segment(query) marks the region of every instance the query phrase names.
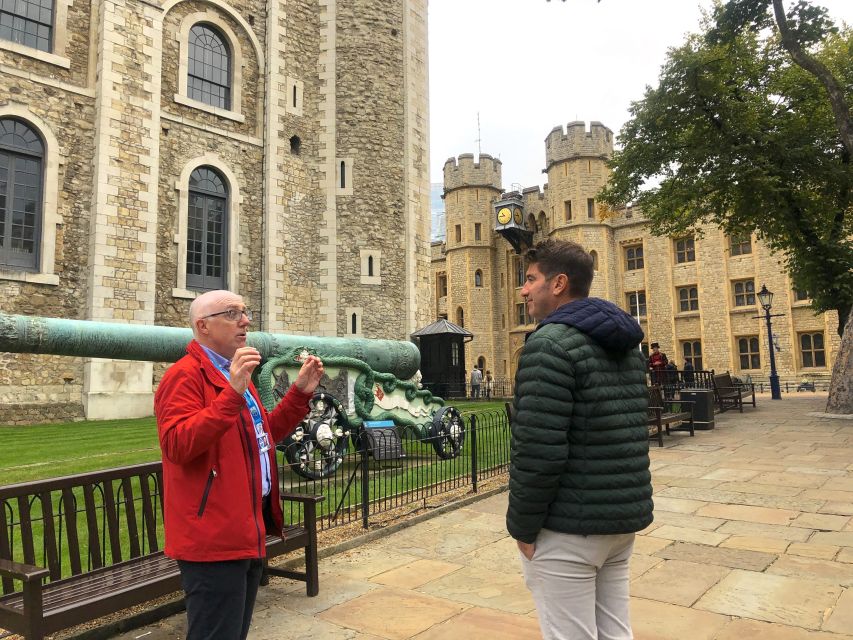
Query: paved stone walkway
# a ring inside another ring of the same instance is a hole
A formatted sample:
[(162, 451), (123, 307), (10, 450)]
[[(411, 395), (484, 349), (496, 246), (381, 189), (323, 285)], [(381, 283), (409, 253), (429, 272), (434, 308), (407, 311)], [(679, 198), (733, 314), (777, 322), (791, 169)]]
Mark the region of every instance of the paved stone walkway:
[[(821, 411), (826, 397), (793, 394), (778, 402), (759, 395), (758, 408), (718, 415), (716, 430), (671, 436), (662, 450), (653, 444), (651, 453), (655, 493), (655, 523), (638, 536), (632, 563), (632, 619), (636, 639), (739, 640), (853, 640), (853, 421), (806, 416), (809, 411)], [(520, 640), (540, 637), (533, 603), (523, 583), (516, 548), (504, 529), (505, 492), (392, 534), (383, 539), (321, 561), (321, 592), (317, 598), (306, 598), (303, 585), (278, 578), (260, 594), (249, 639), (457, 639)], [(120, 636), (124, 639), (156, 640), (183, 637), (184, 615)]]

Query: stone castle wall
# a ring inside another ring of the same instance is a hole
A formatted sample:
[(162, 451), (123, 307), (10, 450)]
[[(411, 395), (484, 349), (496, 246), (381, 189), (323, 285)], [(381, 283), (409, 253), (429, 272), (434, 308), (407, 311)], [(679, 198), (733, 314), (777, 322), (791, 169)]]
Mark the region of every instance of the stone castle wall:
[[(0, 269), (0, 307), (10, 313), (185, 326), (191, 300), (199, 293), (185, 285), (185, 226), (188, 177), (194, 167), (211, 166), (224, 176), (229, 189), (228, 287), (240, 293), (256, 314), (254, 328), (292, 333), (348, 335), (352, 309), (359, 312), (359, 336), (403, 339), (429, 317), (428, 100), (426, 70), (426, 1), (326, 0), (204, 2), (200, 0), (113, 3), (57, 0), (58, 14), (67, 17), (57, 28), (55, 53), (43, 54), (0, 42), (0, 116), (20, 117), (42, 133), (49, 146), (44, 159), (56, 167), (54, 269), (34, 274)], [(112, 411), (150, 412), (152, 392), (167, 364), (93, 362), (71, 358), (0, 354), (0, 424), (75, 418)], [(224, 110), (193, 102), (186, 97), (187, 30), (201, 21), (222, 31), (232, 53), (232, 105)], [(376, 278), (365, 278), (363, 249), (375, 251)], [(340, 185), (339, 162), (347, 162), (346, 186)]]
[[(547, 183), (543, 189), (536, 187), (523, 190), (526, 224), (535, 242), (550, 237), (573, 241), (596, 253), (597, 265), (590, 295), (605, 297), (628, 310), (628, 293), (644, 292), (647, 314), (640, 319), (647, 343), (659, 342), (663, 351), (680, 367), (684, 365), (683, 343), (701, 341), (703, 368), (762, 378), (770, 372), (765, 325), (759, 306), (737, 307), (734, 303), (733, 283), (740, 279), (753, 279), (756, 293), (764, 283), (775, 295), (772, 312), (786, 314), (772, 323), (777, 344), (776, 363), (780, 377), (829, 377), (834, 358), (840, 346), (836, 313), (814, 314), (806, 301), (795, 301), (791, 282), (778, 257), (753, 236), (751, 253), (731, 256), (729, 237), (716, 227), (704, 226), (694, 238), (695, 261), (677, 263), (675, 238), (650, 235), (641, 210), (626, 208), (610, 212), (594, 202), (592, 218), (588, 214), (587, 199), (594, 199), (609, 177), (606, 161), (612, 152), (613, 133), (600, 123), (569, 123), (566, 129), (557, 126), (546, 138)], [(444, 164), (448, 239), (433, 246), (433, 270), (448, 272), (448, 292), (444, 306), (436, 299), (431, 307), (455, 323), (457, 305), (465, 309), (465, 325), (476, 337), (466, 345), (466, 365), (470, 368), (480, 354), (498, 376), (502, 375), (502, 362), (507, 362), (507, 375), (513, 376), (524, 337), (535, 325), (519, 323), (517, 307), (521, 300), (516, 274), (518, 260), (508, 243), (494, 231), (494, 208), (475, 196), (486, 182), (500, 187), (500, 176), (487, 156), (476, 165), (471, 154), (464, 154)], [(826, 343), (826, 367), (803, 367), (799, 346), (800, 335), (805, 332), (822, 332)], [(761, 370), (741, 369), (738, 348), (739, 338), (758, 336)], [(472, 296), (482, 296), (484, 292), (474, 290), (473, 275), (476, 269), (492, 273), (490, 303), (472, 304)], [(677, 292), (680, 287), (697, 287), (699, 310), (681, 311)], [(644, 269), (626, 270), (625, 248), (643, 246)], [(483, 243), (470, 242), (474, 221), (481, 221)], [(455, 224), (462, 224), (462, 242), (456, 241)], [(566, 201), (572, 201), (571, 218), (567, 218)], [(497, 197), (493, 192), (485, 198), (493, 204)]]

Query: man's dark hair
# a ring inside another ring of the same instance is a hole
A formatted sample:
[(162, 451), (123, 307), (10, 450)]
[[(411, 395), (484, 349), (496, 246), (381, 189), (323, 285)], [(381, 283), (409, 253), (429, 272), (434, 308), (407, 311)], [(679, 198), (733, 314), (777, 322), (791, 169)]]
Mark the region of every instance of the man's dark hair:
[(568, 277), (569, 294), (575, 298), (582, 298), (588, 296), (593, 277), (593, 257), (577, 243), (552, 239), (547, 239), (538, 243), (526, 253), (527, 264), (537, 264), (539, 269), (547, 279), (562, 273)]

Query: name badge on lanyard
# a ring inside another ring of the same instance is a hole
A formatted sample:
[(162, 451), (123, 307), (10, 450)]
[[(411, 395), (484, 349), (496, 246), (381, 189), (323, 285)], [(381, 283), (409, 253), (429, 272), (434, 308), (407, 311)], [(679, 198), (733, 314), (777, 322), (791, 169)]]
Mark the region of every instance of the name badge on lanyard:
[(259, 453), (265, 453), (270, 450), (270, 445), (268, 436), (263, 427), (263, 420), (259, 409), (254, 399), (250, 396), (251, 399), (247, 398), (247, 403), (253, 422), (258, 443)]

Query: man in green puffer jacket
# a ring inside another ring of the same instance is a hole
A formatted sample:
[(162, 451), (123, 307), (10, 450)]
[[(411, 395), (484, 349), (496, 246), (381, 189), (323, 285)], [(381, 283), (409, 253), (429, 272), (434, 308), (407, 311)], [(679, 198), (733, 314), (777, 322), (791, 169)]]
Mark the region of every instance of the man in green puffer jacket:
[(634, 534), (651, 524), (653, 507), (648, 451), (645, 360), (637, 348), (644, 334), (634, 319), (609, 301), (588, 297), (593, 275), (593, 258), (578, 244), (546, 239), (527, 253), (528, 268), (522, 293), (529, 315), (540, 322), (523, 347), (516, 375), (513, 412), (507, 529), (519, 546), (526, 583), (536, 604), (544, 639), (630, 640), (628, 562), (633, 548)]

